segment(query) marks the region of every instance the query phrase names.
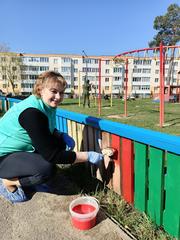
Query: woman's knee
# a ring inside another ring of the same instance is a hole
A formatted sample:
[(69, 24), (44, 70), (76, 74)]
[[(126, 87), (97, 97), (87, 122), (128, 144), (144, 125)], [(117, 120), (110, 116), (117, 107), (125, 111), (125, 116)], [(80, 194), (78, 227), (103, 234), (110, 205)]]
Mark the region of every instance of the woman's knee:
[(39, 174), (48, 178), (53, 176), (55, 174), (56, 170), (56, 166), (52, 164), (47, 162), (47, 163), (44, 164), (41, 168), (39, 172)]

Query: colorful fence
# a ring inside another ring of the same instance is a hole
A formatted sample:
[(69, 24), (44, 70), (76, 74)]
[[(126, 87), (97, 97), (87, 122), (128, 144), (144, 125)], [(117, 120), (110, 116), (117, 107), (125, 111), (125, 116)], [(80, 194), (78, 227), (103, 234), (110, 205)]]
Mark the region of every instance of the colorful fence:
[[(118, 151), (113, 162), (105, 161), (96, 172), (93, 168), (93, 174), (94, 174), (116, 192), (122, 196), (125, 200), (139, 210), (146, 213), (158, 226), (163, 226), (166, 231), (173, 236), (180, 238), (180, 150), (180, 137), (175, 136), (118, 123), (68, 111), (61, 109), (57, 111), (57, 128), (61, 131), (66, 132), (75, 139), (77, 151), (84, 150), (94, 150), (100, 152), (102, 148), (109, 146), (116, 148)], [(7, 99), (8, 104), (5, 104), (5, 99), (0, 96), (0, 107), (5, 110), (15, 102), (15, 99)]]

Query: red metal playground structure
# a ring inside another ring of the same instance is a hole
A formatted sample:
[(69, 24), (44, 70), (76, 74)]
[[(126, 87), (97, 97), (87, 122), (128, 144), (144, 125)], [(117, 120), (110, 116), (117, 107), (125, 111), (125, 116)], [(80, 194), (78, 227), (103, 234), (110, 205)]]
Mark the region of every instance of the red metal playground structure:
[[(158, 93), (157, 93), (153, 96), (159, 99), (160, 104), (159, 123), (160, 127), (163, 127), (164, 123), (164, 102), (167, 101), (180, 101), (180, 83), (177, 83), (179, 84), (175, 86), (169, 85), (165, 86), (165, 62), (168, 58), (172, 60), (175, 57), (171, 56), (168, 56), (169, 51), (173, 52), (173, 56), (175, 52), (175, 50), (179, 50), (180, 52), (180, 46), (164, 46), (161, 42), (159, 47), (147, 48), (139, 49), (126, 52), (122, 53), (116, 55), (113, 60), (115, 64), (116, 64), (120, 63), (122, 66), (122, 63), (125, 64), (125, 68), (124, 89), (124, 115), (126, 118), (127, 114), (127, 107), (128, 79), (128, 70), (129, 58), (136, 57), (133, 55), (137, 54), (137, 58), (140, 58), (139, 54), (145, 53), (144, 54), (144, 58), (150, 58), (148, 57), (149, 55), (159, 60), (159, 75), (160, 83), (158, 87), (157, 86)], [(99, 117), (101, 114), (101, 62), (106, 60), (99, 59), (99, 71), (98, 82), (99, 86), (98, 97), (98, 107)], [(174, 90), (176, 90), (176, 93), (174, 93)]]

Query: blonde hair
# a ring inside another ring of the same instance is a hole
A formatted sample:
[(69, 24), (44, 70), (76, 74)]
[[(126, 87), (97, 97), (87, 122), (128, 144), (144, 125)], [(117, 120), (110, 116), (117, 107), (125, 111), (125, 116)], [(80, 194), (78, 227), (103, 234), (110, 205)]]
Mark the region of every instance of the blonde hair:
[(52, 71), (48, 71), (46, 72), (45, 72), (41, 74), (40, 74), (35, 83), (33, 91), (33, 94), (38, 97), (41, 97), (41, 91), (47, 84), (52, 83), (59, 83), (62, 88), (62, 90), (66, 90), (65, 89), (67, 85), (67, 83), (63, 76), (60, 73)]

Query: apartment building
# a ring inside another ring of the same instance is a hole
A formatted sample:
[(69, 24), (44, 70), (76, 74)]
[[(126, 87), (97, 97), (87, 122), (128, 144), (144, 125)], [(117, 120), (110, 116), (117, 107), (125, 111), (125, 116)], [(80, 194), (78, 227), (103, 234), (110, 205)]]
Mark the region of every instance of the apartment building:
[[(82, 95), (84, 81), (86, 78), (90, 80), (92, 87), (91, 94), (97, 94), (99, 90), (99, 61), (101, 58), (101, 93), (104, 94), (123, 95), (124, 91), (125, 67), (124, 63), (115, 64), (113, 61), (113, 56), (91, 56), (85, 57), (80, 55), (62, 54), (16, 54), (22, 59), (21, 76), (22, 77), (14, 76), (14, 91), (23, 95), (31, 94), (37, 76), (43, 72), (50, 70), (59, 72), (63, 75), (67, 82), (66, 97), (70, 94), (77, 96)], [(142, 97), (148, 97), (153, 94), (157, 86), (159, 86), (159, 59), (152, 57), (147, 58), (139, 57), (130, 57), (128, 60), (128, 80), (127, 84), (128, 88), (128, 95), (134, 95)], [(180, 58), (176, 58), (174, 61), (172, 71), (172, 85), (180, 85)], [(11, 92), (11, 87), (8, 82), (7, 76), (0, 71), (0, 88), (3, 93)], [(166, 59), (165, 64), (165, 83), (166, 85), (169, 68), (169, 59)], [(3, 52), (0, 55), (0, 67), (4, 59)]]

